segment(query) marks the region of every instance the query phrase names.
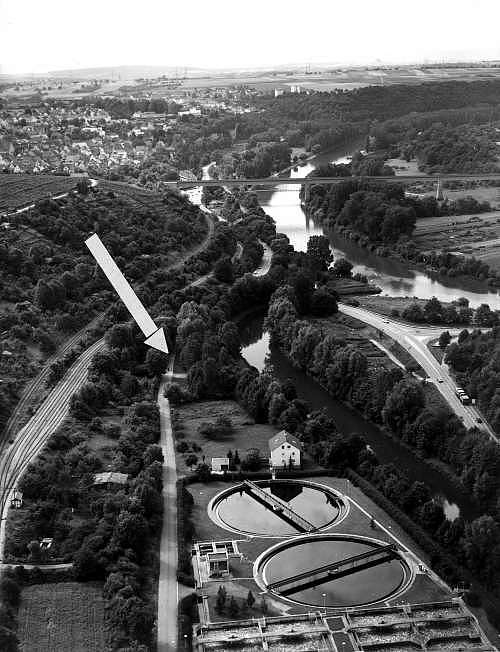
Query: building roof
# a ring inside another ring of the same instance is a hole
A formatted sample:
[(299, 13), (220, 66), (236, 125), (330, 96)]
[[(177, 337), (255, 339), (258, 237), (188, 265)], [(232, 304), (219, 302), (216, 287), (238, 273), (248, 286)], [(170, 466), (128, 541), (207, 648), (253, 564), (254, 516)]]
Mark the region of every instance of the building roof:
[(283, 430), (278, 433), (269, 439), (269, 447), (272, 452), (274, 450), (285, 443), (295, 446), (297, 449), (302, 450), (302, 443), (295, 436), (290, 435), (287, 431)]
[(123, 473), (117, 472), (102, 472), (104, 473), (99, 473), (94, 476), (94, 485), (106, 484), (107, 483), (122, 484), (126, 484), (128, 479), (128, 475)]
[(229, 458), (227, 457), (214, 458), (216, 457), (212, 458), (212, 466), (215, 465), (220, 465), (229, 464)]

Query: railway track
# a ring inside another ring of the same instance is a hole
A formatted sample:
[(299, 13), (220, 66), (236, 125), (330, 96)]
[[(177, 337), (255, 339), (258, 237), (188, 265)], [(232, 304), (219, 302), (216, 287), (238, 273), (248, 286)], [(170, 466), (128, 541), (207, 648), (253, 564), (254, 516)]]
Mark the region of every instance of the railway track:
[[(0, 533), (0, 561), (3, 556), (5, 537), (5, 524), (12, 493), (25, 471), (46, 444), (48, 440), (62, 423), (68, 414), (72, 397), (85, 383), (89, 367), (95, 354), (105, 348), (105, 340), (101, 338), (85, 350), (67, 371), (63, 377), (49, 393), (36, 412), (20, 430), (12, 444), (8, 447), (6, 437), (0, 450), (0, 512), (1, 516)], [(17, 406), (8, 424), (8, 432), (12, 435), (21, 416), (35, 392), (41, 388), (47, 377), (51, 364), (48, 360), (45, 367), (26, 389), (21, 400), (21, 404)], [(169, 267), (169, 269), (176, 269), (182, 266), (187, 260), (207, 247), (213, 235), (214, 229), (214, 222), (209, 215), (205, 215), (208, 228), (207, 235), (201, 243)], [(82, 335), (94, 322), (91, 322), (64, 344), (53, 358), (53, 361), (63, 353), (69, 351)]]
[(4, 445), (20, 427), (20, 422), (25, 412), (30, 407), (30, 403), (33, 397), (45, 384), (49, 375), (51, 365), (70, 351), (73, 347), (77, 345), (86, 332), (98, 323), (99, 319), (103, 317), (104, 313), (100, 313), (94, 319), (63, 343), (53, 355), (48, 358), (39, 374), (30, 381), (22, 392), (19, 402), (14, 409), (5, 426), (3, 436), (3, 440), (0, 444), (0, 455)]
[(2, 518), (0, 529), (0, 553), (2, 556), (5, 536), (5, 521), (9, 506), (10, 497), (14, 488), (18, 483), (24, 472), (45, 445), (50, 437), (62, 423), (69, 412), (71, 398), (85, 383), (89, 366), (95, 354), (106, 346), (103, 337), (81, 354), (54, 389), (47, 396), (35, 414), (21, 430), (13, 443), (4, 453), (0, 462), (0, 511)]

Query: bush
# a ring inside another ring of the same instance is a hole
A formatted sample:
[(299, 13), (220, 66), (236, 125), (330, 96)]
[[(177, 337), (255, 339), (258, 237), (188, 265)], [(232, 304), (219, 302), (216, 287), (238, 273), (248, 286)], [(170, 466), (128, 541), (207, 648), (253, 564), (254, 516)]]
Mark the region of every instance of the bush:
[(464, 595), (464, 599), (467, 605), (471, 607), (480, 607), (482, 603), (481, 597), (479, 594), (472, 590), (467, 590)]
[(230, 436), (234, 430), (232, 422), (227, 416), (219, 416), (214, 423), (206, 422), (201, 423), (198, 429), (199, 434), (205, 437), (212, 439), (224, 438)]

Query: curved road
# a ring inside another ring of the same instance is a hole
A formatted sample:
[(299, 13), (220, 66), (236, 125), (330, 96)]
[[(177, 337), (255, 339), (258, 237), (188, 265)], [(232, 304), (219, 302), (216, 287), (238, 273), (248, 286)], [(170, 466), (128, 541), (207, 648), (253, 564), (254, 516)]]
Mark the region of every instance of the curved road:
[[(464, 406), (455, 394), (456, 384), (448, 371), (447, 366), (439, 363), (429, 350), (427, 345), (429, 341), (438, 337), (444, 330), (448, 330), (452, 336), (458, 334), (461, 329), (449, 329), (445, 327), (434, 327), (418, 326), (397, 321), (365, 309), (339, 303), (339, 311), (368, 324), (383, 332), (401, 345), (421, 366), (425, 371), (428, 377), (427, 381), (433, 383), (455, 413), (461, 419), (467, 428), (477, 427), (483, 430), (499, 444), (499, 441), (495, 433), (474, 406)], [(478, 419), (482, 419), (483, 423), (478, 423)]]

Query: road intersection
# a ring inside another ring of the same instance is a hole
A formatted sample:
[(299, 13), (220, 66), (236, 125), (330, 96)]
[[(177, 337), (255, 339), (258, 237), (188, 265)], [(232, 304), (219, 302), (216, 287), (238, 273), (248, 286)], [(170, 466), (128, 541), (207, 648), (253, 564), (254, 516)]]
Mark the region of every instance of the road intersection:
[(483, 430), (498, 443), (498, 439), (495, 433), (486, 422), (475, 406), (464, 406), (455, 393), (457, 386), (450, 374), (446, 365), (440, 363), (433, 355), (427, 346), (430, 341), (437, 338), (445, 329), (453, 336), (458, 334), (461, 329), (453, 329), (442, 327), (414, 325), (395, 320), (362, 308), (339, 303), (339, 311), (349, 316), (357, 319), (377, 329), (397, 342), (417, 361), (427, 374), (427, 382), (433, 383), (455, 413), (463, 422), (467, 428), (477, 427)]

